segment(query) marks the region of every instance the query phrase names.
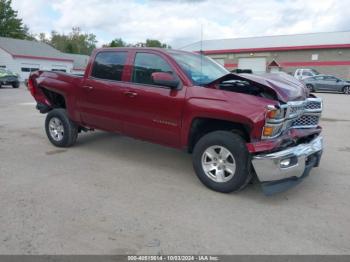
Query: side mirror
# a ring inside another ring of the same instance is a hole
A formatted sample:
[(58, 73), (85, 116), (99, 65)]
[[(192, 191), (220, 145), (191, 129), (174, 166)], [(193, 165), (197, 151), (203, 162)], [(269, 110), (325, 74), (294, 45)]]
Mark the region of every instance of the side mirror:
[(341, 82), (341, 80), (339, 79), (337, 79), (336, 82)]
[(179, 86), (180, 82), (177, 78), (175, 78), (172, 74), (164, 72), (153, 72), (151, 76), (154, 84), (157, 85), (170, 87), (171, 89), (175, 89)]

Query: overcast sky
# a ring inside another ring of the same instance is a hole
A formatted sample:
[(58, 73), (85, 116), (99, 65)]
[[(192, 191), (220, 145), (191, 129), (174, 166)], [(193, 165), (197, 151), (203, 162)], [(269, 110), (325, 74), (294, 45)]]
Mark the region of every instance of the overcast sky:
[(121, 37), (126, 42), (135, 43), (149, 38), (158, 39), (169, 44), (174, 48), (183, 46), (201, 39), (201, 25), (203, 25), (203, 39), (231, 38), (238, 37), (289, 34), (316, 32), (350, 30), (350, 0), (234, 0), (123, 0), (13, 0), (13, 7), (19, 11), (19, 15), (30, 28), (32, 33), (38, 33), (42, 32), (49, 33), (53, 30), (60, 32), (69, 32), (73, 26), (79, 26), (85, 32), (94, 33), (99, 41), (99, 45), (109, 42), (113, 39)]

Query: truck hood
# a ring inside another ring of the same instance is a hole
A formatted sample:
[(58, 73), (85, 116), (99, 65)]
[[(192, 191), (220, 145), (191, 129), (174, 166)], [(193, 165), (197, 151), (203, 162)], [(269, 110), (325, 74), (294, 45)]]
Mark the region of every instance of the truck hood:
[(231, 80), (238, 80), (247, 81), (251, 83), (262, 87), (267, 88), (275, 92), (277, 96), (278, 100), (284, 102), (301, 100), (305, 100), (308, 95), (308, 91), (305, 87), (303, 83), (293, 77), (289, 75), (269, 74), (258, 75), (248, 74), (237, 74), (231, 73), (218, 78), (207, 85), (216, 84)]

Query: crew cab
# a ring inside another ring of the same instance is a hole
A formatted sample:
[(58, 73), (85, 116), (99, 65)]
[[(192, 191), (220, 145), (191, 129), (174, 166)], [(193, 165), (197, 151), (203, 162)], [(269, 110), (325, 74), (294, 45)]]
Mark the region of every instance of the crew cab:
[(282, 191), (298, 183), (307, 176), (312, 168), (319, 165), (323, 147), (323, 143), (319, 121), (322, 109), (322, 101), (310, 93), (300, 81), (273, 74), (269, 75), (235, 74), (231, 73), (211, 59), (200, 54), (166, 49), (138, 48), (103, 48), (94, 50), (83, 77), (60, 72), (38, 71), (32, 73), (29, 79), (28, 88), (37, 102), (37, 108), (42, 113), (47, 113), (45, 124), (46, 133), (52, 144), (58, 147), (68, 147), (73, 145), (77, 138), (79, 132), (97, 129), (117, 133), (184, 150), (192, 154), (194, 170), (201, 182), (212, 190), (226, 193), (241, 190), (256, 176), (267, 195)]

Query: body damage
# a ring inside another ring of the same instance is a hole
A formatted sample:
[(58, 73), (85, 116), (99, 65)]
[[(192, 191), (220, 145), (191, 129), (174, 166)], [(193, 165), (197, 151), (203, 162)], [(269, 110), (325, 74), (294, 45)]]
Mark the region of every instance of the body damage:
[(300, 100), (304, 100), (308, 97), (308, 92), (304, 85), (301, 82), (290, 76), (282, 76), (275, 74), (254, 75), (252, 74), (241, 74), (239, 75), (231, 73), (224, 76), (220, 78), (215, 80), (206, 86), (211, 87), (220, 88), (221, 83), (222, 84), (233, 80), (237, 80), (250, 83), (245, 87), (247, 88), (246, 92), (250, 92), (249, 88), (254, 88), (260, 90), (261, 94), (265, 93), (269, 96), (283, 103), (290, 101)]
[(54, 92), (63, 96), (65, 100), (67, 110), (70, 117), (73, 121), (80, 122), (80, 116), (79, 112), (76, 107), (76, 103), (79, 91), (79, 88), (83, 82), (83, 77), (76, 76), (68, 74), (61, 72), (37, 71), (32, 74), (30, 79), (33, 83), (35, 96), (37, 102), (48, 106), (53, 107), (52, 101), (50, 101), (49, 97), (45, 94), (45, 90), (48, 90)]
[[(177, 148), (187, 148), (189, 143), (191, 126), (197, 118), (205, 118), (229, 121), (234, 123), (241, 124), (249, 134), (247, 145), (249, 152), (254, 153), (270, 151), (291, 141), (296, 141), (303, 136), (320, 133), (320, 129), (298, 130), (287, 131), (277, 139), (261, 140), (262, 129), (265, 123), (266, 105), (278, 105), (289, 100), (303, 100), (308, 96), (307, 91), (300, 82), (278, 76), (269, 75), (261, 76), (246, 74), (239, 75), (235, 74), (228, 74), (221, 77), (204, 86), (191, 85), (189, 80), (172, 58), (165, 53), (160, 53), (173, 65), (183, 84), (181, 90), (166, 91), (159, 89), (163, 97), (170, 92), (174, 98), (180, 94), (184, 100), (181, 112), (177, 116), (181, 119), (173, 119), (154, 116), (148, 119), (153, 130), (162, 129), (166, 135), (158, 143), (170, 145)], [(78, 124), (84, 125), (88, 127), (96, 127), (83, 122), (81, 118), (84, 103), (82, 99), (83, 89), (89, 82), (91, 68), (96, 52), (91, 57), (84, 76), (80, 77), (60, 72), (49, 72), (39, 71), (32, 73), (30, 79), (33, 83), (35, 90), (34, 96), (37, 102), (52, 107), (53, 105), (43, 90), (49, 90), (58, 93), (64, 97), (69, 117)], [(247, 91), (237, 92), (226, 90), (220, 90), (220, 84), (231, 80), (248, 82)], [(121, 85), (128, 89), (133, 85), (127, 82), (131, 80), (132, 64), (132, 59), (129, 54)], [(166, 142), (170, 127), (174, 137), (170, 144)], [(180, 123), (175, 126), (164, 125), (165, 122)], [(254, 95), (249, 88), (261, 91)], [(140, 104), (140, 108), (146, 106), (144, 112), (148, 110), (147, 104)], [(144, 134), (135, 134), (132, 136), (144, 138)], [(151, 140), (157, 143), (157, 136)], [(130, 51), (132, 56), (136, 51)], [(119, 133), (125, 133), (122, 128)], [(95, 128), (103, 129), (100, 125)], [(153, 49), (151, 53), (157, 53)]]
[(209, 88), (197, 87), (188, 87), (186, 95), (186, 100), (183, 117), (182, 140), (183, 146), (187, 145), (189, 131), (194, 119), (199, 118), (207, 118), (223, 120), (241, 124), (245, 127), (249, 134), (250, 141), (258, 141), (261, 136), (261, 130), (264, 124), (265, 119), (266, 107), (269, 104), (276, 104), (276, 101), (260, 97), (251, 96), (247, 94), (237, 93)]
[[(218, 192), (231, 192), (240, 190), (246, 186), (255, 174), (267, 195), (282, 191), (298, 183), (307, 176), (312, 168), (319, 165), (323, 148), (323, 140), (320, 135), (321, 129), (318, 125), (322, 110), (322, 100), (311, 96), (303, 84), (289, 77), (271, 74), (262, 76), (247, 74), (232, 74), (211, 60), (191, 53), (158, 49), (126, 48), (110, 49), (94, 50), (83, 77), (76, 76), (60, 72), (51, 72), (39, 71), (32, 73), (28, 82), (28, 88), (37, 102), (37, 108), (43, 113), (48, 113), (45, 123), (45, 129), (51, 143), (60, 147), (67, 147), (74, 144), (79, 132), (94, 129), (109, 131), (181, 149), (186, 149), (193, 154), (193, 165), (199, 179), (208, 187)], [(124, 56), (124, 63), (99, 60), (100, 51), (108, 58), (107, 54)], [(158, 60), (153, 56), (158, 56), (161, 62), (150, 63)]]

